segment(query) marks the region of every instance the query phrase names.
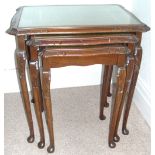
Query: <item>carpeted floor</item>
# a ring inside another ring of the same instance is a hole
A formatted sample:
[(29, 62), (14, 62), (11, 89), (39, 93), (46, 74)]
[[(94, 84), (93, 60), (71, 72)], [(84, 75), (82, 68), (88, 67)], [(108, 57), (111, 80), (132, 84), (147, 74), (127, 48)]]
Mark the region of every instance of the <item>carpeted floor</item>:
[[(56, 148), (54, 154), (55, 155), (150, 155), (150, 129), (134, 104), (132, 106), (129, 118), (128, 125), (128, 129), (130, 130), (130, 134), (126, 136), (121, 134), (121, 124), (120, 122), (119, 134), (121, 139), (117, 144), (116, 148), (112, 149), (108, 147), (108, 134), (109, 122), (110, 108), (106, 108), (105, 113), (108, 118), (104, 121), (99, 120), (99, 99), (100, 91), (99, 86), (90, 86), (88, 87), (83, 87), (62, 89), (58, 89), (52, 90), (53, 112), (54, 122), (55, 144)], [(43, 115), (45, 129), (46, 143), (46, 147), (41, 150), (37, 148), (37, 144), (39, 140), (39, 136), (34, 109), (32, 103), (32, 111), (34, 120), (35, 132), (35, 142), (31, 144), (27, 143), (26, 139), (29, 133), (27, 124), (22, 103), (21, 98), (19, 93), (13, 93), (9, 94), (5, 94), (5, 143), (5, 155), (44, 155), (48, 154), (46, 150), (49, 142), (48, 137), (46, 124), (45, 119)]]

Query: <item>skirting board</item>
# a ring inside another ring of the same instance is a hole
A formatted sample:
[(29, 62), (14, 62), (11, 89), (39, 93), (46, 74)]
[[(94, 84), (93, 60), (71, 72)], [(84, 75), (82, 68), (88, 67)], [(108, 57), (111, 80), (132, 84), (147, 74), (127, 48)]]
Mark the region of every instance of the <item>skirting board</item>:
[(150, 105), (151, 101), (151, 93), (149, 89), (148, 89), (146, 85), (142, 79), (142, 78), (139, 77), (137, 82), (135, 92), (134, 91), (133, 104), (134, 102), (141, 113), (148, 124), (150, 127), (151, 125), (151, 103)]

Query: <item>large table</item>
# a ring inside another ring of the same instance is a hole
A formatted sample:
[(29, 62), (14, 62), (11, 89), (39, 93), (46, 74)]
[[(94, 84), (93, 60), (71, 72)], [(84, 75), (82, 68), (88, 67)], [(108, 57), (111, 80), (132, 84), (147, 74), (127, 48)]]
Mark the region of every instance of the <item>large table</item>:
[[(64, 5), (56, 6), (26, 6), (18, 8), (16, 12), (11, 21), (10, 27), (7, 31), (7, 33), (15, 36), (16, 40), (16, 49), (15, 51), (17, 62), (18, 75), (21, 87), (21, 92), (30, 132), (30, 136), (28, 138), (28, 142), (34, 142), (34, 136), (33, 121), (30, 106), (30, 101), (27, 87), (26, 74), (26, 61), (29, 65), (38, 62), (38, 56), (42, 51), (42, 46), (70, 46), (74, 45), (79, 46), (86, 46), (108, 44), (121, 44), (128, 47), (133, 58), (132, 62), (133, 66), (130, 72), (131, 77), (128, 81), (128, 88), (126, 88), (127, 94), (127, 99), (124, 112), (123, 121), (122, 132), (127, 135), (129, 132), (126, 127), (131, 104), (138, 75), (141, 62), (142, 52), (141, 44), (142, 36), (143, 32), (149, 31), (149, 27), (143, 23), (132, 14), (120, 5)], [(102, 89), (103, 91), (101, 96), (100, 111), (100, 119), (105, 119), (103, 112), (104, 106), (109, 106), (104, 102), (106, 102), (106, 98), (109, 93), (110, 84), (112, 71), (112, 65), (105, 65), (104, 68), (104, 74), (103, 83), (106, 79), (107, 84), (103, 84)], [(43, 127), (41, 117), (40, 110), (44, 111), (41, 86), (39, 72), (36, 82), (33, 78), (33, 71), (30, 66), (30, 72), (31, 82), (39, 84), (39, 104), (37, 105), (35, 101), (36, 114), (37, 116), (40, 132), (41, 135), (43, 135), (42, 130)], [(37, 52), (31, 52), (29, 45), (30, 45), (29, 41), (34, 42), (33, 38), (43, 38), (39, 43), (39, 47)], [(123, 106), (123, 103), (119, 108), (118, 112), (117, 123), (115, 127), (115, 136), (114, 141), (118, 141), (119, 138), (117, 134), (117, 130)], [(53, 36), (53, 43), (48, 44), (48, 38)], [(41, 143), (37, 145), (42, 149), (45, 145)], [(122, 98), (122, 103), (126, 95), (125, 93)], [(32, 92), (33, 97), (35, 93), (35, 88)], [(109, 146), (111, 147), (115, 147), (114, 143)], [(68, 37), (69, 41), (65, 42)], [(56, 39), (55, 41), (54, 36)]]

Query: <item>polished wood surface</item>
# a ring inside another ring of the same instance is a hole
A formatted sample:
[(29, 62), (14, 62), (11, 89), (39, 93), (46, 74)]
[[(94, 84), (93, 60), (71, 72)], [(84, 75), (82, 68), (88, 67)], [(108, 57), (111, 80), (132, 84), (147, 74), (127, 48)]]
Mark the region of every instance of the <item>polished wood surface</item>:
[(107, 102), (107, 93), (109, 85), (107, 83), (108, 81), (112, 81), (110, 80), (112, 79), (109, 80), (108, 77), (109, 73), (108, 75), (109, 71), (109, 69), (110, 65), (105, 65), (104, 67), (104, 71), (103, 75), (102, 84), (100, 96), (101, 96), (100, 103), (100, 111), (99, 116), (100, 120), (105, 120), (106, 116), (104, 114), (104, 107), (108, 107), (109, 105)]
[[(111, 118), (110, 126), (109, 131), (109, 145), (111, 148), (115, 147), (115, 144), (113, 140), (115, 135), (114, 135), (116, 123), (117, 123), (117, 116), (119, 112), (119, 108), (121, 103), (123, 104), (122, 99), (121, 99), (123, 95), (123, 91), (126, 79), (126, 66), (128, 58), (129, 49), (128, 48), (124, 46), (117, 45), (113, 46), (112, 45), (108, 46), (91, 47), (72, 48), (54, 48), (50, 47), (46, 48), (43, 50), (42, 59), (42, 78), (43, 96), (45, 103), (48, 108), (45, 108), (48, 116), (47, 117), (47, 121), (49, 132), (50, 141), (50, 145), (47, 149), (49, 153), (54, 151), (54, 137), (52, 120), (53, 120), (51, 111), (47, 111), (51, 109), (50, 90), (50, 68), (58, 67), (62, 67), (72, 65), (81, 65), (83, 66), (95, 64), (107, 64), (107, 66), (112, 65), (116, 65), (119, 67), (118, 76), (117, 86), (117, 90), (115, 98), (114, 106)], [(100, 115), (100, 119), (105, 119), (105, 117), (102, 110), (104, 106), (101, 102), (100, 107), (101, 111)], [(108, 85), (101, 88), (106, 89)], [(106, 82), (108, 79), (103, 80)], [(106, 93), (102, 93), (105, 94), (106, 96)]]
[(127, 122), (128, 118), (131, 105), (134, 92), (138, 76), (141, 62), (142, 54), (142, 49), (141, 47), (137, 47), (136, 52), (137, 50), (137, 54), (135, 56), (134, 66), (133, 73), (131, 81), (130, 88), (128, 93), (128, 97), (125, 108), (123, 120), (122, 131), (123, 134), (125, 135), (129, 134), (129, 130), (127, 128)]
[[(125, 33), (118, 34), (116, 33), (112, 33), (110, 34), (92, 34), (74, 35), (56, 35), (52, 36), (46, 35), (42, 35), (32, 36), (30, 40), (26, 42), (28, 46), (34, 46), (38, 48), (40, 47), (44, 47), (43, 48), (47, 46), (53, 47), (57, 47), (74, 46), (88, 46), (92, 49), (93, 45), (115, 44), (119, 43), (123, 44), (127, 44), (131, 43), (135, 44), (139, 41), (135, 34)], [(102, 105), (103, 104), (104, 104), (105, 107), (108, 107), (109, 104), (107, 102), (107, 97), (110, 90), (110, 85), (112, 70), (112, 65), (107, 71), (107, 75), (105, 72), (104, 77), (104, 79), (106, 79), (105, 75), (106, 77), (108, 74), (108, 78), (105, 83), (109, 86), (107, 90), (107, 95), (102, 94), (104, 95), (101, 98)], [(31, 52), (31, 54), (33, 57), (37, 57), (32, 54), (35, 52)], [(103, 108), (99, 109), (101, 110)], [(100, 106), (102, 107), (104, 106)], [(100, 113), (102, 113), (101, 111)], [(132, 51), (133, 53), (133, 50)]]
[(120, 105), (121, 107), (121, 102), (123, 94), (123, 91), (126, 79), (126, 70), (125, 66), (123, 67), (121, 67), (118, 69), (117, 78), (116, 90), (115, 97), (114, 104), (112, 108), (111, 118), (109, 127), (109, 145), (112, 149), (113, 148), (116, 146), (115, 140), (114, 142), (115, 132), (115, 127), (117, 123), (117, 118), (119, 113)]
[(49, 46), (69, 46), (85, 46), (96, 45), (111, 44), (134, 43), (138, 43), (138, 39), (134, 34), (124, 33), (120, 34), (114, 33), (110, 33), (112, 34), (96, 34), (74, 35), (61, 35), (51, 36), (47, 35), (39, 36), (35, 36), (31, 37), (31, 40), (27, 41), (27, 45), (30, 46), (44, 47)]
[(107, 92), (107, 96), (110, 97), (112, 96), (111, 91), (111, 82), (113, 70), (113, 66), (111, 66), (109, 70), (109, 78), (108, 76), (109, 82), (108, 80), (109, 86)]
[(34, 142), (34, 131), (32, 115), (30, 105), (29, 95), (28, 92), (26, 78), (25, 68), (26, 62), (26, 58), (27, 58), (25, 50), (24, 52), (25, 47), (25, 43), (22, 36), (17, 38), (16, 37), (17, 45), (17, 49), (15, 51), (16, 65), (17, 69), (17, 73), (20, 84), (21, 93), (23, 101), (23, 103), (27, 119), (29, 129), (30, 133), (29, 137), (27, 139), (28, 142), (30, 143)]
[(116, 128), (115, 126), (114, 136), (113, 138), (114, 142), (117, 142), (121, 139), (120, 138), (118, 134), (118, 129), (121, 116), (122, 110), (123, 110), (123, 106), (125, 101), (125, 98), (127, 94), (128, 89), (129, 91), (130, 82), (132, 77), (134, 64), (134, 58), (129, 56), (129, 60), (127, 61), (129, 61), (126, 67), (126, 78), (124, 86), (122, 99), (120, 105), (118, 114), (116, 122)]
[[(128, 134), (127, 123), (132, 100), (141, 62), (142, 52), (141, 44), (142, 36), (142, 32), (150, 31), (150, 28), (139, 20), (135, 16), (120, 5), (82, 5), (80, 6), (73, 5), (69, 6), (31, 6), (18, 8), (10, 23), (10, 27), (6, 32), (12, 35), (15, 35), (16, 39), (16, 48), (17, 72), (19, 75), (19, 80), (21, 87), (21, 93), (23, 98), (23, 102), (27, 118), (30, 134), (28, 138), (28, 142), (34, 142), (34, 133), (32, 117), (28, 93), (25, 69), (27, 61), (29, 65), (30, 77), (32, 85), (32, 91), (40, 135), (40, 141), (38, 144), (38, 148), (43, 148), (45, 143), (43, 126), (41, 113), (44, 109), (45, 111), (49, 132), (50, 144), (48, 148), (48, 152), (54, 152), (54, 142), (53, 123), (49, 120), (53, 120), (51, 111), (49, 86), (50, 82), (50, 74), (49, 67), (59, 67), (71, 65), (87, 65), (99, 63), (103, 64), (104, 60), (105, 67), (101, 91), (100, 112), (100, 119), (105, 119), (104, 112), (104, 107), (108, 106), (107, 100), (110, 90), (110, 84), (113, 64), (118, 65), (119, 71), (118, 73), (116, 91), (112, 94), (115, 98), (112, 110), (109, 132), (109, 145), (111, 148), (115, 147), (116, 143), (119, 139), (118, 133), (117, 133), (121, 114), (124, 105), (123, 101), (126, 95), (127, 99), (124, 113), (122, 130), (123, 134)], [(43, 75), (42, 82), (43, 85), (41, 87), (40, 72), (38, 65), (38, 56), (43, 54), (42, 60), (47, 59), (45, 67), (41, 73)], [(128, 49), (125, 57), (119, 51), (113, 53), (112, 47), (120, 45)], [(105, 53), (96, 48), (102, 48), (99, 46), (110, 46), (110, 51)], [(130, 61), (126, 67), (123, 65), (126, 60)], [(85, 52), (80, 51), (80, 48), (85, 48)], [(67, 17), (68, 12), (73, 12)], [(42, 95), (42, 90), (47, 95)], [(75, 51), (76, 48), (76, 55), (72, 55)], [(130, 55), (130, 60), (126, 59)], [(52, 46), (52, 52), (50, 49)]]
[[(116, 57), (117, 62), (116, 61), (115, 63), (112, 55), (118, 54), (116, 55), (119, 56), (119, 54), (124, 54), (123, 50), (124, 52), (125, 47), (123, 46), (119, 47), (116, 51), (116, 44), (119, 43), (123, 44), (123, 45), (131, 43), (134, 44), (138, 43), (138, 40), (136, 36), (132, 34), (122, 34), (118, 36), (118, 34), (111, 34), (107, 35), (103, 34), (105, 35), (85, 35), (75, 36), (75, 37), (71, 35), (56, 36), (50, 37), (52, 36), (33, 36), (26, 44), (33, 47), (31, 47), (32, 51), (31, 50), (32, 60), (35, 56), (33, 53), (37, 52), (38, 47), (39, 48), (43, 50), (43, 55), (46, 55), (46, 66), (51, 67), (60, 67), (70, 65), (90, 65), (85, 62), (89, 61), (90, 64), (93, 63), (95, 64), (100, 62), (99, 60), (95, 60), (93, 56), (98, 56), (100, 53), (100, 60), (102, 57), (102, 62), (109, 64), (110, 63), (115, 64), (122, 61), (118, 61)], [(107, 101), (106, 103), (107, 95), (111, 79), (112, 69), (112, 65), (108, 66), (107, 73), (104, 73), (103, 84), (101, 94), (100, 114), (100, 118), (101, 120), (105, 119), (105, 117), (103, 113), (103, 108), (107, 106)], [(90, 39), (90, 45), (85, 44), (85, 41), (89, 42)], [(90, 56), (94, 59), (90, 62)], [(116, 126), (117, 127), (119, 123), (119, 121), (117, 121)], [(126, 51), (126, 53), (131, 53), (131, 51)], [(83, 60), (79, 62), (80, 58), (84, 59)], [(85, 57), (89, 55), (89, 59)], [(110, 48), (106, 45), (109, 44)], [(98, 42), (101, 40), (103, 42)], [(105, 94), (105, 89), (107, 89)], [(122, 113), (120, 112), (119, 116)], [(99, 41), (96, 39), (100, 39)], [(85, 47), (85, 51), (83, 51), (84, 49)], [(103, 50), (104, 47), (104, 52)]]
[[(45, 51), (42, 52), (47, 54), (43, 55), (44, 58), (44, 56), (47, 58), (42, 60), (46, 60), (46, 66), (51, 66), (52, 68), (56, 67), (60, 67), (72, 65), (78, 65), (82, 66), (95, 64), (99, 64), (120, 65), (124, 63), (125, 60), (126, 62), (126, 58), (124, 54), (124, 50), (128, 51), (127, 50), (126, 47), (120, 46), (101, 46), (103, 47), (99, 47), (75, 48), (52, 48), (52, 51), (51, 48), (46, 48)], [(105, 63), (102, 63), (103, 62)]]
[(50, 76), (50, 68), (46, 69), (45, 70), (43, 66), (42, 75), (42, 84), (43, 96), (44, 100), (45, 110), (46, 113), (45, 113), (47, 125), (49, 134), (49, 138), (50, 144), (47, 149), (47, 150), (49, 153), (53, 153), (55, 149), (54, 140), (53, 122), (52, 107), (51, 101), (50, 88), (50, 80), (51, 82), (50, 78), (51, 74)]
[[(74, 5), (68, 6), (43, 6), (37, 7), (39, 6), (22, 7), (18, 8), (16, 13), (12, 19), (10, 26), (10, 28), (6, 31), (10, 34), (15, 35), (23, 35), (28, 34), (26, 35), (41, 34), (72, 34), (87, 33), (120, 32), (144, 32), (149, 30), (149, 27), (143, 23), (138, 19), (131, 13), (121, 6), (119, 5), (84, 5), (80, 6)], [(65, 16), (65, 15), (69, 10), (71, 14)], [(40, 12), (40, 16), (38, 16), (38, 12)], [(44, 20), (47, 22), (42, 22)], [(60, 9), (60, 12), (57, 11)]]
[(38, 76), (39, 72), (38, 69), (39, 71), (38, 61), (35, 62), (31, 61), (30, 64), (30, 74), (32, 81), (32, 86), (34, 97), (34, 104), (36, 116), (38, 123), (39, 130), (40, 136), (40, 142), (38, 143), (38, 147), (41, 148), (43, 148), (45, 145), (44, 127), (43, 126), (42, 115), (41, 106), (39, 85), (38, 82), (40, 81), (38, 80), (39, 74)]

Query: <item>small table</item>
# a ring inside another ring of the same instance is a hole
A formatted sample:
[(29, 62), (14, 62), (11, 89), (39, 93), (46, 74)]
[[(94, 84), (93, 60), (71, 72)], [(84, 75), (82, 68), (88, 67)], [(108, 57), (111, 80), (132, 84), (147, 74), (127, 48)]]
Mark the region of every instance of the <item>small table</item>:
[[(141, 63), (142, 51), (141, 46), (142, 32), (149, 31), (149, 27), (144, 24), (133, 15), (120, 5), (66, 5), (61, 6), (27, 6), (18, 8), (16, 13), (13, 17), (11, 21), (10, 27), (6, 32), (15, 36), (16, 40), (16, 51), (17, 64), (19, 79), (21, 86), (21, 93), (22, 95), (30, 132), (30, 136), (28, 138), (28, 142), (34, 142), (34, 134), (32, 116), (30, 106), (30, 102), (27, 87), (26, 77), (25, 70), (26, 60), (30, 64), (34, 59), (32, 58), (37, 57), (37, 52), (34, 56), (29, 50), (29, 48), (26, 44), (26, 42), (35, 36), (58, 36), (62, 35), (75, 37), (76, 36), (112, 34), (116, 34), (118, 37), (122, 34), (128, 34), (135, 35), (139, 40), (136, 46), (132, 44), (126, 44), (134, 57), (134, 66), (132, 69), (133, 73), (128, 94), (127, 102), (125, 107), (125, 111), (123, 119), (123, 125), (122, 130), (124, 134), (128, 134), (128, 130), (126, 128), (127, 121), (134, 91), (138, 75), (139, 69)], [(105, 70), (112, 70), (110, 65), (105, 66)], [(108, 72), (107, 75), (111, 75)], [(103, 110), (99, 111), (103, 113)]]

